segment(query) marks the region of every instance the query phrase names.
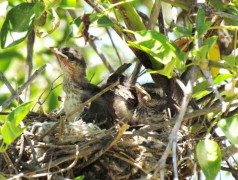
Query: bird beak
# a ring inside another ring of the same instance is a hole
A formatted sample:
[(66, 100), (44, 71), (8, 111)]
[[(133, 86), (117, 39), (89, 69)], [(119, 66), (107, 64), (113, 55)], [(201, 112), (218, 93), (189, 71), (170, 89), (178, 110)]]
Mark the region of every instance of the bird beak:
[(134, 86), (134, 87), (138, 95), (138, 96), (142, 102), (146, 103), (151, 100), (151, 96), (141, 87), (137, 85)]
[(64, 63), (65, 65), (69, 64), (67, 63), (68, 57), (62, 53), (59, 49), (60, 48), (50, 47), (51, 52), (55, 53), (54, 54), (57, 58), (57, 59), (59, 62), (60, 64), (61, 62)]

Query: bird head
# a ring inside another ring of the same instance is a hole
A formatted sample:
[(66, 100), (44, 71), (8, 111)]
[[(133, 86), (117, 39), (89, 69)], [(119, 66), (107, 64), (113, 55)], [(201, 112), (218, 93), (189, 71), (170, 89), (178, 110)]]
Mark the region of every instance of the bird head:
[(154, 87), (152, 86), (151, 88), (150, 84), (146, 84), (142, 86), (144, 87), (138, 86), (140, 85), (135, 85), (134, 87), (136, 91), (137, 97), (139, 104), (139, 106), (143, 106), (147, 108), (153, 108), (162, 103), (163, 99), (161, 95), (161, 91)]
[(86, 64), (84, 59), (81, 53), (78, 51), (72, 48), (66, 47), (60, 48), (56, 48), (52, 47), (49, 49), (53, 52), (57, 59), (63, 72), (64, 77), (74, 79), (78, 77), (85, 77), (86, 73)]
[(151, 102), (151, 97), (149, 93), (142, 88), (141, 86), (137, 85), (134, 86), (134, 87), (136, 91), (138, 97), (137, 97), (140, 104), (147, 104), (150, 100)]

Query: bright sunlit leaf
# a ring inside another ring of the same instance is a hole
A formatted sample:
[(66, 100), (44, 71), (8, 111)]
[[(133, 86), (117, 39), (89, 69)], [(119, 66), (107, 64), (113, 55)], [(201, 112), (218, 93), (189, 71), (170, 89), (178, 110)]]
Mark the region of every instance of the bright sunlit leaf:
[(9, 114), (7, 120), (14, 124), (16, 126), (18, 126), (20, 123), (25, 117), (29, 112), (30, 110), (33, 106), (35, 102), (33, 101), (28, 102), (24, 103), (19, 106)]
[(12, 122), (8, 121), (7, 120), (1, 128), (1, 132), (3, 137), (3, 141), (8, 145), (12, 143), (18, 136), (20, 136), (27, 127), (22, 128), (15, 126)]
[(86, 177), (84, 176), (80, 176), (73, 179), (74, 180), (82, 180)]
[(201, 38), (203, 34), (207, 33), (206, 32), (212, 24), (212, 22), (210, 21), (206, 21), (205, 17), (205, 13), (203, 9), (201, 8), (199, 8), (197, 13), (196, 24), (196, 29), (198, 37), (199, 38)]
[[(133, 42), (129, 41), (128, 42), (129, 45), (136, 48), (146, 52), (147, 53), (153, 57), (153, 59), (151, 59), (152, 66), (154, 70), (161, 70), (164, 66), (164, 71), (162, 72), (166, 72), (165, 76), (171, 77), (172, 72), (175, 67), (176, 61), (180, 59), (176, 48), (170, 42), (167, 37), (162, 34), (155, 31), (148, 30), (145, 30), (141, 31), (136, 31), (138, 32), (128, 31), (132, 33), (136, 36), (136, 41)], [(166, 66), (170, 66), (171, 67), (166, 67)]]
[(35, 17), (34, 10), (34, 3), (23, 3), (14, 7), (9, 11), (1, 29), (1, 47), (3, 48), (7, 48), (15, 45), (25, 40), (28, 35), (31, 31), (33, 27)]
[(237, 147), (238, 147), (238, 116), (237, 114), (231, 117), (221, 119), (218, 123), (218, 127), (222, 128), (221, 129), (224, 133), (226, 137), (227, 137), (229, 141)]
[(221, 160), (221, 151), (219, 146), (215, 141), (207, 140), (202, 140), (197, 144), (196, 151), (197, 158), (200, 166), (207, 180), (214, 180), (214, 179), (221, 168), (220, 166)]

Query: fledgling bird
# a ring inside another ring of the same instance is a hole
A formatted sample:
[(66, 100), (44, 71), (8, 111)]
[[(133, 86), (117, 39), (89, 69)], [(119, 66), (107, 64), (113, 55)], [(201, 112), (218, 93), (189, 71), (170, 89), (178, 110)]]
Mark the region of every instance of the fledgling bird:
[(66, 94), (64, 105), (64, 110), (66, 115), (71, 113), (75, 109), (81, 106), (81, 110), (69, 117), (69, 121), (73, 122), (80, 119), (87, 123), (91, 122), (97, 125), (102, 128), (110, 128), (113, 124), (113, 120), (115, 116), (113, 108), (110, 106), (108, 98), (104, 95), (102, 95), (85, 107), (83, 107), (83, 103), (101, 91), (101, 89), (95, 85), (91, 84), (86, 78), (86, 63), (82, 54), (78, 51), (72, 48), (66, 47), (62, 48), (58, 48), (50, 47), (51, 50), (55, 55), (59, 63), (63, 73), (63, 89)]
[(107, 82), (107, 86), (119, 80), (120, 80), (120, 84), (112, 89), (114, 98), (112, 104), (118, 119), (123, 122), (132, 125), (144, 124), (155, 123), (168, 119), (176, 114), (178, 110), (178, 107), (173, 99), (166, 96), (163, 92), (161, 88), (157, 85), (153, 83), (147, 83), (141, 86), (137, 85), (133, 87), (130, 83), (129, 79), (121, 74), (115, 74), (110, 76)]
[(134, 108), (131, 124), (142, 124), (157, 123), (160, 121), (168, 120), (169, 118), (174, 116), (178, 111), (178, 107), (173, 99), (168, 97), (164, 95), (161, 89), (153, 83), (148, 83), (141, 86), (136, 85), (134, 86), (136, 91), (138, 102), (138, 103), (135, 109)]
[(130, 83), (129, 80), (124, 75), (120, 74), (113, 74), (108, 78), (106, 86), (110, 86), (108, 85), (115, 83), (113, 82), (119, 81), (119, 85), (118, 85), (112, 89), (111, 88), (112, 96), (112, 100), (113, 98), (112, 104), (113, 109), (114, 107), (115, 113), (116, 115), (119, 120), (125, 123), (128, 123), (132, 117), (133, 113), (134, 110), (138, 102), (134, 88), (132, 88)]

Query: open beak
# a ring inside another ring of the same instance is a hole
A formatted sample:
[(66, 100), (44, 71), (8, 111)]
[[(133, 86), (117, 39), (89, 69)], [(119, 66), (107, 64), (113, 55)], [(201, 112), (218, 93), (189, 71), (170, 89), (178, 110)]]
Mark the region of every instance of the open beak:
[(50, 47), (51, 52), (53, 52), (57, 58), (58, 60), (60, 58), (61, 60), (62, 57), (68, 59), (68, 57), (62, 53), (59, 49), (60, 48)]
[(142, 102), (146, 103), (151, 100), (151, 96), (141, 87), (137, 85), (134, 86), (134, 87), (138, 95), (138, 96)]
[(60, 48), (50, 47), (51, 52), (53, 52), (55, 56), (56, 56), (58, 61), (60, 62), (58, 63), (62, 63), (66, 65), (69, 63), (67, 63), (68, 57), (62, 53), (59, 49)]

